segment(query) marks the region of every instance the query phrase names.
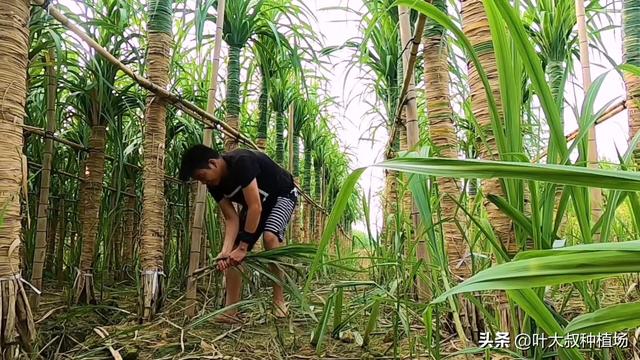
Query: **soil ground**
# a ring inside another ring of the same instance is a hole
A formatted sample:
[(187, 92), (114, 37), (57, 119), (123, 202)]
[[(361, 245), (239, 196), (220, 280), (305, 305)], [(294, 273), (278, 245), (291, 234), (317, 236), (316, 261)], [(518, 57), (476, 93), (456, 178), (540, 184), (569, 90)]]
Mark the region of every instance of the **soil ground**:
[[(265, 307), (268, 303), (266, 295), (263, 300), (244, 310), (245, 325), (221, 325), (202, 315), (195, 322), (186, 320), (182, 309), (184, 300), (177, 291), (170, 293), (162, 314), (152, 323), (140, 324), (136, 315), (137, 294), (134, 286), (120, 284), (111, 288), (103, 288), (104, 295), (99, 305), (87, 306), (68, 306), (67, 295), (49, 284), (49, 289), (44, 293), (40, 310), (35, 315), (39, 334), (37, 350), (42, 358), (55, 359), (231, 359), (426, 359), (419, 335), (425, 333), (420, 324), (413, 324), (415, 333), (411, 338), (401, 338), (394, 354), (393, 337), (393, 326), (382, 317), (380, 324), (372, 334), (369, 346), (363, 347), (351, 336), (343, 336), (342, 340), (325, 336), (318, 352), (309, 342), (317, 323), (293, 306), (290, 319), (276, 320)], [(637, 300), (638, 294), (633, 281), (610, 280), (602, 284), (607, 290), (599, 292), (607, 295), (601, 299), (603, 306)], [(563, 286), (550, 294), (554, 308), (563, 309), (562, 313), (568, 320), (586, 311), (577, 291), (563, 308), (562, 303), (570, 288)], [(462, 349), (462, 345), (452, 337), (443, 336), (441, 344), (442, 356)], [(366, 318), (362, 318), (357, 328), (362, 332), (366, 325)], [(490, 359), (510, 359), (510, 356), (492, 354)], [(210, 314), (217, 308), (211, 304), (207, 308)], [(485, 359), (481, 354), (466, 359)], [(318, 301), (316, 317), (321, 315)], [(449, 359), (465, 359), (461, 356), (454, 356)], [(354, 335), (358, 336), (355, 326)]]
[[(120, 356), (124, 359), (317, 359), (325, 358), (340, 359), (364, 359), (423, 358), (415, 354), (409, 354), (409, 342), (417, 339), (402, 339), (398, 347), (400, 354), (394, 358), (391, 324), (382, 323), (372, 334), (369, 346), (364, 348), (358, 344), (353, 336), (344, 336), (342, 340), (332, 339), (330, 335), (324, 337), (320, 351), (309, 344), (317, 323), (294, 308), (290, 309), (291, 316), (287, 319), (276, 319), (261, 305), (243, 310), (245, 322), (242, 326), (219, 324), (201, 315), (195, 324), (184, 317), (184, 298), (171, 294), (162, 314), (152, 323), (140, 324), (136, 313), (137, 295), (135, 287), (120, 287), (117, 289), (106, 289), (99, 305), (87, 306), (68, 306), (64, 294), (52, 289), (45, 292), (40, 311), (35, 314), (39, 332), (38, 349), (42, 357), (49, 359), (114, 359)], [(212, 306), (210, 312), (215, 310)]]

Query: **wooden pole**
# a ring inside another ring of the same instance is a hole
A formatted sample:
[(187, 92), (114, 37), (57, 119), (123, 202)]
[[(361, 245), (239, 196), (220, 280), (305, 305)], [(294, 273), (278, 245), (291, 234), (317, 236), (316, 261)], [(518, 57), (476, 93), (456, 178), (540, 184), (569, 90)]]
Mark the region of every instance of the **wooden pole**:
[[(590, 69), (589, 46), (586, 25), (586, 18), (585, 13), (584, 0), (575, 0), (580, 50), (580, 60), (582, 71), (584, 93), (587, 94), (592, 83)], [(601, 189), (593, 188), (591, 190), (591, 203), (590, 201), (592, 220), (594, 223), (598, 220), (602, 213), (602, 194)], [(588, 165), (594, 168), (598, 166), (596, 134), (594, 125), (589, 129), (588, 138), (589, 149), (588, 154)], [(596, 240), (599, 236), (599, 232), (593, 235)]]
[[(191, 247), (189, 261), (189, 276), (187, 280), (186, 303), (186, 315), (193, 318), (197, 312), (197, 279), (193, 276), (194, 272), (199, 268), (201, 245), (203, 234), (203, 228), (206, 194), (207, 190), (205, 185), (198, 183), (196, 193), (195, 207), (191, 233)], [(215, 108), (215, 98), (217, 87), (217, 79), (219, 68), (225, 10), (226, 0), (219, 0), (217, 10), (217, 17), (214, 49), (211, 62), (211, 70), (210, 83), (208, 91), (207, 112), (212, 113)], [(204, 131), (203, 140), (205, 146), (212, 146), (212, 130), (207, 127)]]
[[(54, 147), (53, 141), (49, 136), (55, 131), (56, 123), (56, 103), (57, 81), (55, 52), (50, 48), (45, 58), (46, 58), (47, 95), (46, 130), (44, 141), (44, 146), (41, 177), (39, 200), (38, 204), (35, 246), (33, 260), (33, 270), (31, 278), (32, 284), (38, 289), (42, 289), (42, 279), (46, 254), (48, 221), (52, 158)], [(39, 308), (40, 294), (34, 291), (31, 298), (33, 308), (37, 310)]]

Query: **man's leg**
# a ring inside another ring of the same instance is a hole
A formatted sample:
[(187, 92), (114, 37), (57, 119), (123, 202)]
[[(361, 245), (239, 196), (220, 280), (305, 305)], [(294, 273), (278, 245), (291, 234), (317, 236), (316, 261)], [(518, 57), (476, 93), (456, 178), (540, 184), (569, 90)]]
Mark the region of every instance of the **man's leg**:
[[(242, 289), (242, 273), (239, 268), (235, 266), (225, 270), (226, 292), (226, 296), (225, 307), (235, 304), (240, 301), (241, 297)], [(227, 311), (226, 314), (233, 316), (237, 315), (238, 311), (236, 308)]]
[[(287, 308), (284, 299), (284, 293), (282, 285), (278, 283), (274, 282), (272, 286), (273, 292), (274, 315), (277, 317), (287, 317)], [(280, 247), (281, 244), (278, 238), (278, 236), (269, 231), (265, 231), (263, 234), (263, 241), (265, 249), (268, 250), (274, 249)], [(282, 281), (282, 272), (277, 266), (273, 265), (269, 265), (271, 271), (278, 280)]]
[[(225, 270), (225, 288), (226, 292), (225, 303), (225, 307), (233, 305), (237, 303), (241, 300), (242, 292), (243, 278), (242, 269), (238, 266), (233, 266)], [(238, 308), (229, 309), (225, 314), (231, 318), (225, 319), (220, 319), (224, 322), (234, 322), (238, 313)], [(240, 226), (244, 227), (246, 220), (246, 211), (243, 209), (240, 213)], [(239, 245), (237, 238), (234, 246), (234, 250)]]

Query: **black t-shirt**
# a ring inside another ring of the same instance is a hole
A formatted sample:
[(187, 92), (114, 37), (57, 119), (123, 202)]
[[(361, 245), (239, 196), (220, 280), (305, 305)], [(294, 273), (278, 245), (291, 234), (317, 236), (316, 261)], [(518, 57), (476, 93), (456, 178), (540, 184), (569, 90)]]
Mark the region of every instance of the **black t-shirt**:
[(220, 202), (223, 198), (227, 198), (231, 201), (246, 207), (246, 202), (243, 194), (242, 189), (246, 187), (256, 178), (262, 203), (267, 204), (275, 203), (278, 196), (286, 195), (293, 190), (294, 184), (292, 175), (281, 167), (265, 154), (258, 151), (243, 149), (237, 149), (221, 155), (228, 167), (228, 175), (224, 178), (218, 186), (208, 186), (208, 190), (217, 202)]

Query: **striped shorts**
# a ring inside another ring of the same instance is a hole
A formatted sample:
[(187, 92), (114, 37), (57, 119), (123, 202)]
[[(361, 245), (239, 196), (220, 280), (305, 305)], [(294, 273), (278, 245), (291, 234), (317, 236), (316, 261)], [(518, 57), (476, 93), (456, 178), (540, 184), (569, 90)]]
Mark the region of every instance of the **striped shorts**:
[[(260, 218), (258, 229), (255, 234), (254, 244), (263, 233), (268, 231), (276, 235), (281, 243), (283, 242), (285, 237), (285, 232), (297, 204), (298, 198), (297, 189), (294, 188), (291, 192), (285, 195), (278, 196), (273, 204), (267, 207), (264, 207)], [(246, 210), (242, 208), (241, 215), (241, 225), (243, 228), (246, 221)], [(247, 250), (251, 250), (252, 246)]]

